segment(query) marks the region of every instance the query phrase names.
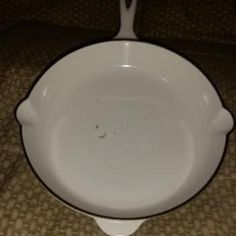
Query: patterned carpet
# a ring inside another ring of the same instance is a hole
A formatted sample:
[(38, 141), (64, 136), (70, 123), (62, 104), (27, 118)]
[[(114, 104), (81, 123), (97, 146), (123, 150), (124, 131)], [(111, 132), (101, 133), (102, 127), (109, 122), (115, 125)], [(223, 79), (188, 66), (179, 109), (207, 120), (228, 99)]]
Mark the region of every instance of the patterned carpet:
[[(135, 28), (138, 35), (147, 38), (160, 38), (183, 39), (187, 40), (236, 44), (236, 2), (232, 0), (180, 0), (176, 1), (172, 0), (138, 0)], [(37, 21), (51, 23), (64, 26), (76, 27), (94, 30), (102, 30), (116, 32), (119, 26), (119, 0), (54, 0), (2, 0), (0, 3), (0, 29), (4, 29), (21, 21)]]
[[(59, 55), (76, 46), (109, 36), (109, 34), (101, 32), (80, 30), (71, 28), (52, 26), (44, 24), (28, 24), (19, 25), (0, 34), (0, 147), (0, 236), (99, 236), (104, 235), (92, 219), (66, 207), (53, 198), (41, 185), (29, 168), (25, 160), (19, 133), (19, 127), (14, 116), (15, 108), (21, 99), (26, 95), (35, 79), (48, 64)], [(144, 223), (134, 235), (143, 236), (236, 236), (236, 134), (232, 132), (229, 138), (224, 160), (217, 174), (204, 191), (190, 202), (170, 212), (151, 219)], [(186, 41), (164, 40), (163, 43), (175, 48), (192, 60), (207, 74), (219, 92), (226, 107), (236, 116), (236, 47), (217, 44), (212, 45), (193, 43)]]

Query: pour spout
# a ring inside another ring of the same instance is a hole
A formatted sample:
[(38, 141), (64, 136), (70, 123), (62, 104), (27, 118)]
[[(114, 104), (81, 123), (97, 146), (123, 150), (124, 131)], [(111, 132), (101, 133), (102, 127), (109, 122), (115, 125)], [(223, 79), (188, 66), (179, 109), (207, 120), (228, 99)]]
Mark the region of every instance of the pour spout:
[(126, 0), (120, 0), (120, 28), (118, 34), (113, 38), (118, 39), (137, 39), (137, 37), (134, 31), (134, 22), (137, 0), (131, 0), (131, 3), (129, 8), (127, 8), (126, 4)]
[(30, 100), (28, 98), (21, 103), (17, 109), (16, 115), (18, 120), (21, 124), (21, 125), (26, 126), (32, 125), (34, 124), (39, 120), (39, 116), (37, 112), (33, 106)]
[(223, 134), (227, 134), (233, 127), (234, 121), (232, 116), (229, 111), (224, 108), (221, 108), (216, 115), (212, 122), (212, 128), (215, 132)]

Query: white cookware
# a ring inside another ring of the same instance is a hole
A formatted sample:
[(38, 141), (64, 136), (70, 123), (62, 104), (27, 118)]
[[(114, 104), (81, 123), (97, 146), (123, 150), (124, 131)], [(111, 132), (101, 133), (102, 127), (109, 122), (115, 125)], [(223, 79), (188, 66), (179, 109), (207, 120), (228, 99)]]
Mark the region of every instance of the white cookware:
[[(130, 235), (149, 217), (169, 210), (187, 201), (203, 188), (212, 176), (220, 162), (225, 145), (226, 135), (232, 127), (233, 120), (229, 112), (223, 107), (219, 97), (214, 88), (202, 72), (187, 60), (175, 53), (162, 47), (147, 43), (131, 40), (116, 40), (86, 46), (71, 53), (58, 61), (45, 72), (36, 84), (29, 95), (18, 107), (17, 117), (22, 126), (23, 141), (29, 162), (35, 173), (53, 195), (69, 206), (93, 217), (101, 228), (107, 233), (113, 235)], [(134, 38), (132, 27), (136, 1), (132, 2), (130, 10), (126, 9), (125, 3), (121, 0), (121, 29), (117, 37)]]

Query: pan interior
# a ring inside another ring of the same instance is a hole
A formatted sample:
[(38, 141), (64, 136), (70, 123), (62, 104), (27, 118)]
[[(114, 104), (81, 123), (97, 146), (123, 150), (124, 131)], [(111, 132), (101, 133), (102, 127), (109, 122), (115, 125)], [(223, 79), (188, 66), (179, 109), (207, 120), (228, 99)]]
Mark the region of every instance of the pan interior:
[(66, 105), (60, 109), (67, 110), (55, 124), (52, 131), (52, 155), (56, 180), (60, 182), (65, 190), (75, 198), (100, 207), (111, 209), (116, 208), (125, 210), (131, 210), (153, 206), (174, 194), (178, 189), (187, 176), (190, 169), (193, 157), (193, 150), (190, 131), (184, 120), (184, 113), (185, 109), (182, 105), (178, 94), (163, 81), (159, 78), (143, 73), (135, 68), (126, 68), (121, 66), (108, 69), (104, 72), (96, 74), (95, 78), (90, 79), (90, 83), (84, 85), (65, 96), (66, 100), (61, 103)]
[[(131, 218), (146, 216), (162, 212), (176, 206), (189, 198), (203, 186), (216, 168), (224, 140), (221, 136), (212, 137), (208, 127), (220, 104), (219, 100), (214, 90), (203, 74), (190, 63), (181, 57), (163, 48), (145, 43), (128, 41), (114, 41), (92, 45), (76, 51), (63, 58), (51, 67), (42, 77), (33, 89), (29, 99), (39, 114), (40, 119), (35, 125), (23, 127), (23, 137), (27, 153), (32, 166), (43, 181), (57, 196), (74, 206), (87, 212), (110, 217)], [(211, 149), (214, 153), (208, 149), (212, 146), (218, 147)]]

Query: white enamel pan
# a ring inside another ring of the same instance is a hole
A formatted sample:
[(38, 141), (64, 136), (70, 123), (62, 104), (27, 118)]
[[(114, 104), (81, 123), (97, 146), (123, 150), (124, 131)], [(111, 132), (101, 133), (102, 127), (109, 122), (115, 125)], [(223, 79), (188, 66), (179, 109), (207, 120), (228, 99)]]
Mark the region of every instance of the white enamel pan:
[[(133, 1), (129, 9), (126, 8), (125, 1), (121, 1), (121, 29), (116, 39), (84, 47), (71, 53), (58, 61), (45, 72), (36, 84), (29, 95), (18, 107), (17, 117), (22, 126), (22, 135), (24, 145), (30, 165), (38, 177), (51, 193), (68, 206), (85, 214), (92, 216), (103, 230), (110, 235), (130, 235), (148, 218), (167, 211), (189, 200), (204, 187), (213, 175), (221, 160), (226, 141), (226, 136), (233, 126), (233, 119), (229, 112), (223, 107), (220, 99), (214, 88), (202, 72), (187, 60), (177, 54), (162, 47), (134, 40), (133, 21), (135, 12), (136, 0)], [(129, 38), (121, 41), (117, 38)]]

